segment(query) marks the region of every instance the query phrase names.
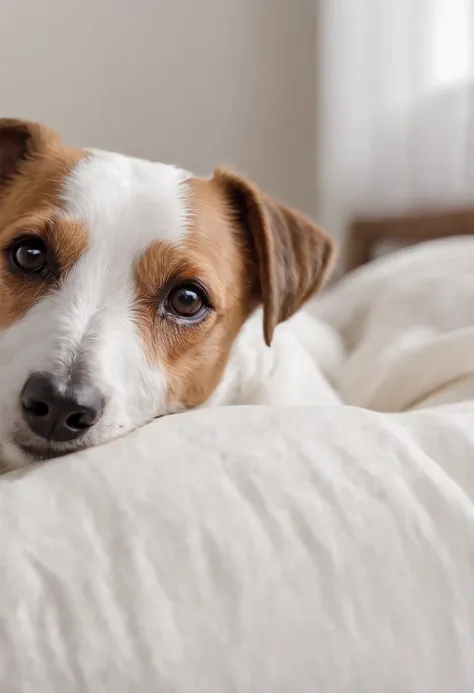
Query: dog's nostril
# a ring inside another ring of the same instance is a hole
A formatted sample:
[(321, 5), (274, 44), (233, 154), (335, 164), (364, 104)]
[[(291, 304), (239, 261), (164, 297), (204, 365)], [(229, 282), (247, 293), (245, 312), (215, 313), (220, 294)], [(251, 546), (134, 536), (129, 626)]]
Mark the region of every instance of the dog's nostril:
[(39, 401), (34, 401), (25, 406), (25, 409), (30, 412), (34, 415), (38, 417), (44, 417), (48, 416), (50, 409), (47, 403)]
[(80, 431), (85, 431), (89, 429), (93, 424), (91, 417), (84, 413), (75, 413), (66, 418), (66, 426), (73, 430)]

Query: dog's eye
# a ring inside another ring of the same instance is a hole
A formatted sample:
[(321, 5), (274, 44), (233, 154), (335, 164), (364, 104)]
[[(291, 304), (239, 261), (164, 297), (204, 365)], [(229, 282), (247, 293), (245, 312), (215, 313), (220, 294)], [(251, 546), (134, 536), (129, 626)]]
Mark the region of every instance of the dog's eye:
[(15, 268), (26, 274), (38, 274), (47, 269), (48, 259), (48, 253), (45, 243), (38, 237), (32, 236), (23, 239), (12, 246), (9, 251), (11, 261)]
[(169, 313), (178, 317), (195, 319), (205, 314), (209, 308), (209, 304), (208, 299), (204, 290), (196, 284), (192, 283), (186, 283), (173, 288), (166, 299), (166, 309)]

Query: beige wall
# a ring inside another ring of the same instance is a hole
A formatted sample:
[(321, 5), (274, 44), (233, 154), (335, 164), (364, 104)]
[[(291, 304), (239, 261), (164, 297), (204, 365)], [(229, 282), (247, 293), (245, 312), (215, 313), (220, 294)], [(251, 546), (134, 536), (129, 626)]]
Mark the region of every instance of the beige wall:
[(75, 143), (117, 150), (179, 164), (196, 172), (207, 174), (215, 163), (229, 163), (254, 177), (263, 186), (309, 213), (314, 213), (314, 88), (315, 84), (314, 47), (315, 26), (312, 0), (2, 0), (0, 31), (0, 113), (38, 119), (54, 125)]

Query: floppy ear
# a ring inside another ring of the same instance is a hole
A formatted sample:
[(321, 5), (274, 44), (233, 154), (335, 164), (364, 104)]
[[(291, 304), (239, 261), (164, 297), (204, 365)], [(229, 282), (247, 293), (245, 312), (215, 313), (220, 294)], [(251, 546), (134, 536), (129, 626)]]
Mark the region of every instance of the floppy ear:
[(41, 125), (17, 119), (0, 118), (0, 187), (9, 182), (21, 169), (28, 160), (43, 150), (46, 144), (59, 139), (55, 132)]
[(251, 182), (235, 174), (218, 168), (214, 173), (214, 179), (223, 189), (240, 224), (249, 235), (257, 259), (258, 269), (257, 285), (264, 312), (264, 334), (266, 345), (270, 345), (275, 327), (292, 316), (322, 285), (330, 270), (334, 253), (334, 244), (330, 236), (297, 211), (285, 206), (263, 193)]

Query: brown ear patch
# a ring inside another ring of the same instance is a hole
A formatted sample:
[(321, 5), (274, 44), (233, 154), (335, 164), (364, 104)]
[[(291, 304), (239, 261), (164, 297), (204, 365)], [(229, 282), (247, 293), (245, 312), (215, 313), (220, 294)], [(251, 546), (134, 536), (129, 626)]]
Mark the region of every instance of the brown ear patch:
[(9, 126), (0, 129), (0, 181), (8, 180), (16, 170), (18, 162), (25, 158), (27, 149), (27, 141), (29, 136), (27, 130)]
[(39, 155), (51, 148), (54, 144), (59, 145), (59, 137), (55, 132), (44, 126), (26, 121), (14, 119), (0, 119), (0, 185), (9, 183), (10, 179), (21, 170), (22, 166), (31, 158)]
[(254, 184), (235, 174), (219, 169), (214, 172), (214, 178), (224, 191), (244, 232), (248, 234), (258, 262), (258, 286), (264, 310), (264, 335), (266, 343), (270, 345), (276, 325), (292, 316), (321, 287), (329, 272), (334, 254), (334, 244), (330, 236), (300, 213), (282, 204), (261, 192)]

